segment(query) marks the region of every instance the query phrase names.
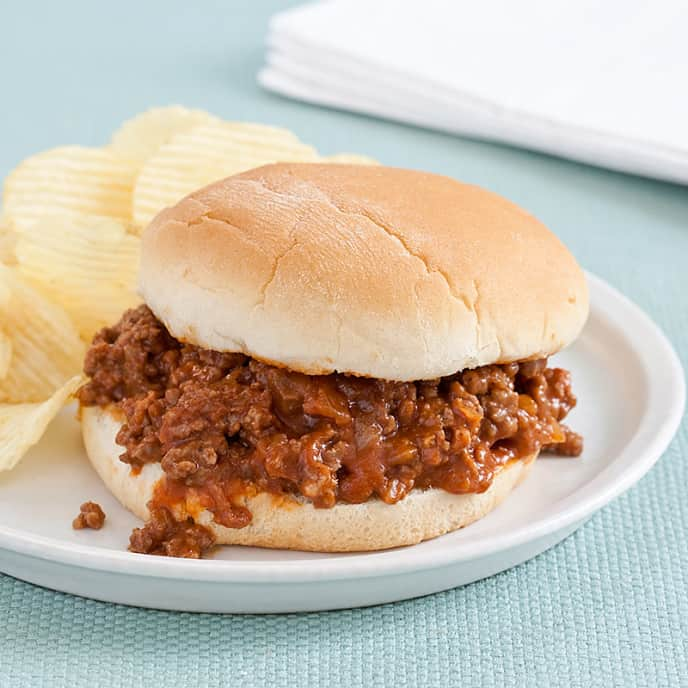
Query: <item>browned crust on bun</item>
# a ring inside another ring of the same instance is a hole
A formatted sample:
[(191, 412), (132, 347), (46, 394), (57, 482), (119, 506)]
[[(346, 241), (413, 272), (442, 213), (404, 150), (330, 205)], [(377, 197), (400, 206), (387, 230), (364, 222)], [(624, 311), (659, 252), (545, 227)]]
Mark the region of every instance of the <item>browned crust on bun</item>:
[(212, 184), (160, 213), (143, 234), (139, 291), (148, 305), (177, 339), (217, 351), (234, 351), (310, 374), (340, 372), (393, 380), (431, 379), (487, 364), (546, 357), (570, 343), (579, 334), (589, 310), (585, 275), (564, 245), (536, 218), (495, 193), (439, 175), (385, 167), (323, 164), (277, 164), (259, 168)]

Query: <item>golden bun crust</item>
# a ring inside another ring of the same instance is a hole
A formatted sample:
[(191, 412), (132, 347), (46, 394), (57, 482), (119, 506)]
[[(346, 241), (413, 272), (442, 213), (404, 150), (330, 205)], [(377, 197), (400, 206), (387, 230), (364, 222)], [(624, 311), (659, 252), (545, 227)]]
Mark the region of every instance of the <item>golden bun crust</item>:
[[(194, 515), (197, 521), (207, 526), (214, 532), (218, 543), (325, 552), (370, 551), (414, 544), (461, 528), (481, 518), (494, 509), (529, 472), (536, 457), (532, 456), (526, 460), (510, 464), (499, 473), (488, 490), (482, 494), (454, 495), (439, 489), (413, 491), (397, 504), (389, 505), (377, 500), (355, 505), (339, 504), (330, 509), (316, 509), (309, 503), (288, 497), (279, 497), (263, 493), (247, 498), (246, 505), (253, 514), (252, 523), (243, 529), (231, 529), (215, 524), (209, 511)], [(132, 475), (129, 467), (117, 459), (123, 450), (114, 441), (121, 424), (116, 415), (98, 407), (83, 407), (82, 412), (82, 432), (90, 461), (107, 487), (122, 504), (144, 521), (148, 515), (147, 504), (157, 483), (164, 475), (159, 464), (147, 464), (138, 476)], [(187, 515), (182, 506), (175, 515), (181, 519)]]
[(385, 167), (327, 164), (274, 164), (213, 183), (160, 213), (143, 233), (140, 294), (176, 338), (213, 350), (237, 351), (310, 374), (342, 372), (394, 380), (432, 379), (477, 366), (550, 355), (571, 342), (579, 333), (589, 312), (585, 275), (564, 245), (538, 220), (506, 199), (483, 189), (434, 174)]

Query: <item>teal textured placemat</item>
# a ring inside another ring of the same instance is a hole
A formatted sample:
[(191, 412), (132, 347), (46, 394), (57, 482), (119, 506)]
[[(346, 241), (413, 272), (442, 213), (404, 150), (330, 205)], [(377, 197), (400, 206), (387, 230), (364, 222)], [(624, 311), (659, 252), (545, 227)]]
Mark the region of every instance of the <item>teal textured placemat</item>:
[[(154, 686), (463, 686), (688, 686), (688, 428), (685, 421), (677, 439), (650, 474), (634, 489), (603, 510), (564, 543), (516, 569), (467, 587), (417, 600), (375, 608), (329, 613), (265, 617), (192, 615), (124, 608), (63, 595), (0, 576), (0, 688)], [(585, 267), (607, 279), (646, 309), (671, 337), (685, 365), (688, 351), (688, 189), (606, 172), (542, 156), (304, 106), (262, 93), (255, 84), (267, 18), (281, 2), (229, 3), (219, 0), (188, 4), (180, 0), (104, 3), (75, 0), (59, 3), (26, 0), (0, 10), (0, 82), (2, 86), (0, 176), (32, 151), (65, 143), (101, 144), (119, 120), (151, 105), (177, 102), (209, 109), (227, 117), (284, 124), (327, 152), (351, 150), (369, 153), (390, 164), (435, 170), (490, 187), (533, 211), (565, 240)]]

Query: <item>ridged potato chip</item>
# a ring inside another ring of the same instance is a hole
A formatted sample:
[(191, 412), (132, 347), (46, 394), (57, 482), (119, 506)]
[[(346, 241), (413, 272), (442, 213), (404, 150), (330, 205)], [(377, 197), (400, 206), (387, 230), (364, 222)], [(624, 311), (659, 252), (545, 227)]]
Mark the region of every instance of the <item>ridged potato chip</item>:
[(12, 355), (12, 346), (11, 339), (2, 331), (0, 331), (0, 380), (5, 378), (9, 369)]
[(14, 264), (16, 260), (14, 249), (16, 241), (16, 234), (13, 229), (10, 222), (5, 218), (0, 218), (0, 262), (9, 265)]
[(143, 161), (157, 151), (159, 147), (170, 140), (175, 134), (186, 131), (198, 125), (220, 123), (220, 119), (202, 110), (190, 109), (180, 106), (157, 107), (139, 114), (123, 123), (115, 132), (111, 139), (110, 148), (128, 157)]
[(135, 292), (141, 239), (127, 232), (123, 224), (110, 218), (90, 216), (46, 218), (38, 221), (31, 231), (20, 236), (15, 249), (19, 273), (40, 292), (63, 307), (76, 325), (82, 338), (90, 340), (96, 331), (105, 325), (115, 322), (126, 309), (140, 302)]
[(0, 282), (9, 292), (9, 298), (4, 304), (0, 304), (0, 320), (5, 334), (11, 339), (12, 359), (5, 378), (0, 381), (0, 401), (15, 402), (26, 402), (43, 401), (51, 395), (71, 377), (81, 370), (85, 348), (76, 328), (67, 314), (61, 307), (47, 299), (27, 283), (14, 269), (0, 265)]
[(339, 153), (323, 158), (323, 162), (346, 164), (367, 165), (379, 165), (380, 163), (376, 160), (368, 156), (354, 153)]
[(318, 155), (314, 148), (303, 143), (291, 132), (287, 130), (253, 123), (223, 123), (199, 126), (176, 135), (145, 162), (136, 182), (133, 199), (133, 217), (135, 226), (142, 228), (163, 208), (174, 204), (188, 194), (216, 180), (262, 165), (279, 161), (317, 161)]
[[(2, 309), (6, 307), (9, 303), (11, 296), (11, 291), (9, 283), (5, 280), (2, 279), (2, 275), (0, 273), (0, 314), (2, 311)], [(4, 331), (2, 328), (3, 323), (0, 322), (0, 331)], [(4, 268), (5, 266), (1, 266)]]
[(129, 221), (131, 212), (132, 193), (134, 181), (141, 163), (108, 149), (67, 146), (44, 151), (25, 160), (6, 178), (4, 190), (4, 212), (18, 232), (25, 231), (39, 218), (65, 214), (85, 214), (106, 216)]
[(40, 440), (50, 422), (54, 418), (71, 395), (76, 391), (83, 381), (82, 376), (77, 375), (67, 381), (45, 401), (37, 403), (5, 404), (0, 402), (0, 470), (10, 470), (18, 463), (28, 450), (32, 446)]

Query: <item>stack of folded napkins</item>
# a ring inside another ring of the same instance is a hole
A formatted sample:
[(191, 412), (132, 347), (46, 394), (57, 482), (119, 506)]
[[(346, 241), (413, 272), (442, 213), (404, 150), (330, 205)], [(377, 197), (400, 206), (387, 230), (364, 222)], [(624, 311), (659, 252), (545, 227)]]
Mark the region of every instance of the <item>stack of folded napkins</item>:
[(367, 0), (329, 0), (292, 9), (274, 17), (269, 30), (267, 64), (258, 78), (265, 87), (294, 98), (480, 138), (501, 141), (607, 167), (688, 184), (688, 3), (684, 0), (576, 0)]

